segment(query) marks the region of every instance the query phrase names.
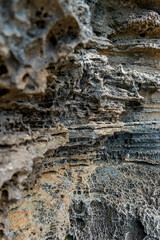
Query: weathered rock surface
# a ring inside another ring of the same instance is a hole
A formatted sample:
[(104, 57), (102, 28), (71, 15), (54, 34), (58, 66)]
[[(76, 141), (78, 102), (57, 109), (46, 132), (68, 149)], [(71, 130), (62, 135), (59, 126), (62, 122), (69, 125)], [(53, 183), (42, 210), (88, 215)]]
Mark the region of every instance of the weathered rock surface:
[(80, 0), (57, 0), (53, 1), (45, 0), (0, 0), (0, 93), (1, 121), (0, 144), (0, 187), (1, 192), (0, 209), (0, 239), (27, 240), (127, 240), (160, 240), (160, 14), (160, 1), (156, 0)]

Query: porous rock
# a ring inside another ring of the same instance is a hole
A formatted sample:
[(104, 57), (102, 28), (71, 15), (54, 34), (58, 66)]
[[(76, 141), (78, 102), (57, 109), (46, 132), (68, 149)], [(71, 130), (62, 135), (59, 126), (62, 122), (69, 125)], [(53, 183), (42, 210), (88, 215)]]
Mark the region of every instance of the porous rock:
[(0, 239), (27, 240), (137, 240), (160, 240), (160, 104), (160, 0), (82, 0), (57, 0), (53, 1), (45, 0), (0, 0), (0, 105), (1, 109), (0, 156)]

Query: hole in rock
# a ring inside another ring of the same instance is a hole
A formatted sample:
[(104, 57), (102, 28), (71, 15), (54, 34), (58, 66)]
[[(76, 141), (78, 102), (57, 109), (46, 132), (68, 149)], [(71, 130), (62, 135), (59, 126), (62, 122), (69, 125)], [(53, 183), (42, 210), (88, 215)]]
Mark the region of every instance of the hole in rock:
[(8, 191), (7, 190), (3, 190), (2, 193), (2, 197), (1, 197), (3, 201), (7, 201), (8, 199)]
[(30, 78), (30, 77), (28, 73), (24, 75), (22, 79), (23, 82), (27, 82)]
[(45, 21), (43, 20), (40, 20), (36, 21), (36, 24), (38, 28), (43, 29), (45, 28)]
[(3, 75), (8, 73), (7, 67), (3, 64), (1, 65), (0, 66), (0, 76), (4, 76)]
[(67, 41), (71, 41), (77, 38), (77, 37), (79, 33), (79, 26), (75, 18), (67, 16), (65, 17), (59, 21), (57, 21), (54, 25), (52, 29), (52, 33), (54, 33), (54, 35), (58, 40), (62, 40), (66, 42)]
[(13, 177), (17, 178), (18, 176), (16, 172), (13, 176)]
[(134, 220), (136, 221), (131, 221), (130, 224), (131, 229), (130, 232), (130, 237), (129, 239), (143, 240), (146, 236), (146, 234), (144, 230), (144, 226), (142, 224), (139, 220)]
[(140, 220), (136, 221), (136, 225), (137, 229), (136, 228), (137, 236), (137, 240), (143, 240), (146, 236), (144, 229), (144, 227), (140, 221), (138, 221)]
[(7, 89), (0, 89), (0, 97), (5, 95), (9, 93), (9, 90)]
[(118, 139), (118, 135), (116, 134), (114, 134), (114, 138), (117, 139)]
[(65, 240), (76, 240), (76, 238), (73, 238), (73, 236), (69, 234), (67, 234), (65, 238)]
[(75, 202), (73, 206), (74, 209), (77, 214), (79, 214), (83, 212), (84, 207), (84, 203), (81, 201), (78, 203)]
[(36, 14), (34, 14), (38, 17), (40, 17), (42, 13), (40, 12), (42, 11), (36, 11)]
[(82, 229), (85, 227), (85, 223), (83, 219), (81, 218), (76, 218), (76, 222), (79, 228)]
[(55, 47), (57, 45), (57, 41), (56, 38), (53, 33), (50, 33), (48, 37), (49, 43), (50, 46)]
[(43, 17), (45, 18), (49, 17), (48, 13), (44, 13)]
[(94, 32), (98, 38), (99, 37), (101, 36), (101, 33), (97, 31), (94, 31)]
[(145, 37), (146, 34), (144, 33), (139, 34), (140, 37)]
[(143, 110), (143, 106), (142, 106), (141, 102), (136, 101), (133, 101), (129, 102), (125, 105), (128, 107), (133, 109), (133, 111), (139, 111)]

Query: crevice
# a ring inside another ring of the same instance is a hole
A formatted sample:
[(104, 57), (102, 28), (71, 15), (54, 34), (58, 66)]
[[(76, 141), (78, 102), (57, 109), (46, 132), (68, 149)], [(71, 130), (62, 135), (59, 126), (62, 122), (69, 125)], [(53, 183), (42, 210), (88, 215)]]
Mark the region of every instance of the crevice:
[(154, 163), (142, 161), (138, 161), (134, 160), (132, 161), (124, 161), (124, 163), (133, 163), (141, 165), (142, 165), (146, 166), (144, 165), (149, 166), (160, 167), (160, 164), (156, 163), (158, 164)]

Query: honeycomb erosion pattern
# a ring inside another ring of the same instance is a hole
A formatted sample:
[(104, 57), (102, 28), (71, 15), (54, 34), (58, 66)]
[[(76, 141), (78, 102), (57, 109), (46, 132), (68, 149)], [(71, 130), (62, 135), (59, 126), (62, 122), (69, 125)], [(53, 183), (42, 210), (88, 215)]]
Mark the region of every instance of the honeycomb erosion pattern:
[(0, 239), (5, 240), (155, 240), (160, 240), (160, 0), (23, 0), (0, 0), (0, 143)]

